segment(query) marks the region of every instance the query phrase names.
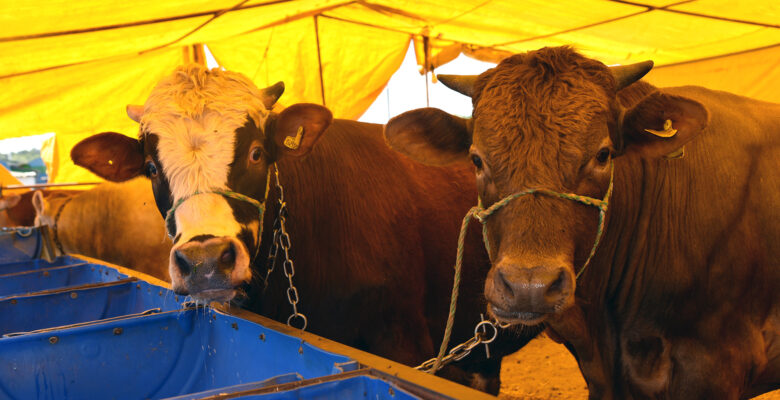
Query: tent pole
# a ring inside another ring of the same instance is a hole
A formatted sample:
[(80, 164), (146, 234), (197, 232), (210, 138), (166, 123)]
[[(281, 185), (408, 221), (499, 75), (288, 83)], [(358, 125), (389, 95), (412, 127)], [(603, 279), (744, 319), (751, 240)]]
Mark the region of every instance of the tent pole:
[(197, 43), (190, 46), (183, 47), (183, 60), (184, 64), (195, 63), (206, 67), (206, 61), (204, 48), (202, 43)]
[(320, 82), (321, 93), (322, 101), (322, 105), (326, 106), (325, 92), (324, 87), (323, 73), (321, 57), (320, 44), (319, 36), (318, 31), (319, 31), (318, 26), (318, 18), (319, 14), (314, 15), (314, 23), (315, 37), (317, 49), (318, 67)]

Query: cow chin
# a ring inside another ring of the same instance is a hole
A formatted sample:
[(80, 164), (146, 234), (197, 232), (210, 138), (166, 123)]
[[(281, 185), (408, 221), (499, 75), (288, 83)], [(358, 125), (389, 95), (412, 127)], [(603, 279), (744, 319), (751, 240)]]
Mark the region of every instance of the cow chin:
[(237, 289), (207, 289), (192, 294), (191, 297), (199, 302), (206, 303), (216, 302), (221, 303), (227, 302), (231, 300), (235, 297), (237, 293)]
[(516, 311), (509, 311), (492, 304), (489, 304), (488, 309), (488, 314), (497, 321), (503, 324), (515, 325), (534, 326), (543, 323), (550, 315), (550, 313), (522, 312)]
[(203, 303), (231, 301), (240, 292), (238, 288), (251, 280), (250, 258), (245, 245), (235, 237), (212, 237), (207, 239), (191, 240), (172, 249), (169, 262), (169, 269), (173, 291), (178, 294), (191, 296), (195, 300)]

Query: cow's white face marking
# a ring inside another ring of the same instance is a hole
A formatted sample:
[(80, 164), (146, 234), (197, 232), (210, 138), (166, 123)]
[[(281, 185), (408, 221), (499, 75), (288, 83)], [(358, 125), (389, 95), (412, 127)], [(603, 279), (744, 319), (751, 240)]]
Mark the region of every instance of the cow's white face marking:
[[(168, 180), (173, 202), (198, 192), (206, 192), (216, 189), (229, 190), (227, 179), (235, 156), (236, 130), (244, 125), (250, 118), (258, 128), (264, 126), (268, 113), (262, 101), (263, 95), (249, 80), (242, 75), (216, 69), (209, 71), (197, 65), (190, 65), (179, 69), (156, 86), (145, 104), (140, 131), (142, 135), (147, 132), (156, 134), (159, 138), (157, 149), (162, 169)], [(181, 236), (172, 250), (170, 270), (174, 286), (181, 284), (182, 277), (173, 261), (173, 252), (195, 236), (206, 235), (236, 237), (244, 227), (235, 220), (233, 211), (224, 197), (217, 194), (202, 194), (188, 198), (175, 211), (176, 230)], [(233, 276), (251, 276), (248, 250), (240, 246)], [(258, 223), (248, 225), (257, 239)]]

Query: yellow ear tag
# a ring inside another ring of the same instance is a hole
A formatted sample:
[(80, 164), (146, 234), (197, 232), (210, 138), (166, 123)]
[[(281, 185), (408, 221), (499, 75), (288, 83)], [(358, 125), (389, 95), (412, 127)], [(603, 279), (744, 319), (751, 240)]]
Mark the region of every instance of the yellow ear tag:
[(664, 122), (663, 131), (659, 131), (650, 129), (645, 129), (645, 131), (654, 135), (665, 138), (669, 138), (674, 136), (677, 132), (677, 130), (672, 128), (672, 121), (668, 119)]
[(664, 156), (665, 159), (676, 159), (683, 158), (685, 154), (685, 150), (684, 146)]
[(296, 137), (288, 136), (284, 139), (283, 144), (288, 148), (292, 150), (296, 150), (300, 147), (303, 131), (303, 127), (300, 125), (295, 136)]

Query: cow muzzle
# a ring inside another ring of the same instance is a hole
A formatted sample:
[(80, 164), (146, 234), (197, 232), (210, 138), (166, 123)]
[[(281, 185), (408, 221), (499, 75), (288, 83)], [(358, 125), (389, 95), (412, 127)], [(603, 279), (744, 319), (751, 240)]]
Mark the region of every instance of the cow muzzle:
[(250, 258), (245, 245), (241, 241), (234, 237), (223, 236), (198, 239), (194, 239), (172, 249), (169, 268), (174, 293), (192, 296), (195, 300), (207, 302), (217, 301), (222, 302), (231, 300), (238, 293), (236, 288), (251, 280)]
[(513, 324), (534, 325), (541, 323), (550, 315), (562, 311), (574, 303), (575, 277), (570, 267), (558, 266), (554, 263), (549, 265), (539, 265), (527, 267), (509, 263), (499, 263), (490, 272), (486, 281), (485, 292), (489, 305), (489, 312), (500, 321)]

